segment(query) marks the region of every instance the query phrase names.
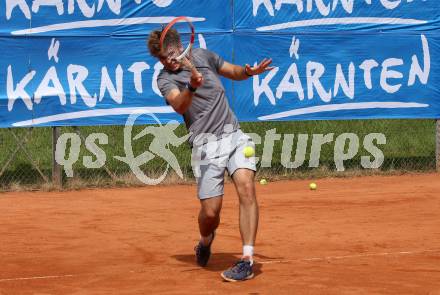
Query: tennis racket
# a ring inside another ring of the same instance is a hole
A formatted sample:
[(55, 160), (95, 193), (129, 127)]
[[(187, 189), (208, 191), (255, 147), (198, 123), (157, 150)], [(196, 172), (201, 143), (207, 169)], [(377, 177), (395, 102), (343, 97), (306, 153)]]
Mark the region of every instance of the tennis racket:
[[(195, 30), (191, 21), (187, 17), (181, 16), (172, 20), (162, 31), (160, 37), (160, 41), (161, 55), (169, 61), (179, 63), (190, 70), (194, 74), (200, 75), (192, 61), (192, 50), (195, 39)], [(176, 35), (176, 31), (179, 33)]]

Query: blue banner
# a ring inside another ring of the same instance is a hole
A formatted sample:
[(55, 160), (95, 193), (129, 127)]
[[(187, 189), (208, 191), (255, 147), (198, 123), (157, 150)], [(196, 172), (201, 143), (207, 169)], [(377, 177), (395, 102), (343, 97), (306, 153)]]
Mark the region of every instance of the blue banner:
[[(192, 18), (197, 32), (196, 47), (203, 47), (216, 52), (226, 60), (240, 65), (256, 63), (266, 57), (272, 57), (275, 68), (269, 72), (238, 82), (224, 81), (230, 104), (240, 121), (387, 118), (440, 118), (440, 59), (440, 2), (436, 0), (257, 0), (213, 1), (141, 0), (3, 0), (0, 9), (0, 44), (3, 53), (0, 59), (0, 127), (106, 125), (123, 125), (131, 112), (153, 112), (161, 122), (182, 119), (165, 102), (157, 89), (156, 78), (163, 65), (148, 54), (146, 40), (150, 31), (159, 28), (177, 15), (185, 15)], [(136, 124), (157, 123), (152, 117), (142, 116)]]
[(417, 31), (438, 30), (440, 22), (440, 2), (435, 0), (315, 0), (253, 0), (249, 1), (235, 1), (236, 20), (235, 29), (264, 32), (312, 32), (335, 31), (368, 31), (372, 32), (395, 31)]
[[(440, 34), (349, 34), (333, 34), (273, 35), (248, 33), (234, 36), (237, 40), (235, 44), (235, 61), (240, 64), (255, 64), (259, 57), (268, 56), (272, 57), (275, 68), (268, 73), (235, 85), (235, 92), (240, 95), (234, 102), (234, 109), (239, 110), (239, 117), (244, 121), (262, 120), (352, 119), (365, 118), (439, 118), (440, 110), (440, 90), (437, 86), (440, 82), (440, 60), (432, 57), (440, 50)], [(252, 42), (258, 39), (258, 47)]]

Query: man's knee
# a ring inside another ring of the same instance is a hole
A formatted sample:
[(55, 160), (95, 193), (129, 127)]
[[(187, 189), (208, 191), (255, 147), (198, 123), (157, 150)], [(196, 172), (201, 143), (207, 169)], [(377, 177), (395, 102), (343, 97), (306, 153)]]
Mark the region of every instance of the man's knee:
[(218, 219), (220, 214), (222, 203), (221, 197), (215, 197), (217, 198), (210, 199), (203, 201), (202, 200), (202, 205), (201, 212), (205, 218), (210, 219)]
[(216, 208), (203, 208), (203, 216), (207, 219), (211, 220), (215, 220), (219, 218), (220, 210)]
[(255, 190), (255, 186), (253, 182), (254, 181), (247, 181), (240, 183), (238, 188), (239, 194), (239, 198), (241, 203), (251, 204), (256, 202)]

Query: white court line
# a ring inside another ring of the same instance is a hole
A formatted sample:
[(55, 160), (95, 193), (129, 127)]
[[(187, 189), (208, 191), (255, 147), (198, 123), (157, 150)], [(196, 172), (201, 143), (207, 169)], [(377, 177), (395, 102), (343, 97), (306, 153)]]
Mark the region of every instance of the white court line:
[(298, 21), (287, 22), (273, 25), (264, 26), (256, 28), (257, 31), (272, 31), (285, 29), (290, 28), (333, 25), (340, 24), (344, 25), (353, 24), (374, 24), (397, 25), (415, 25), (426, 24), (428, 21), (415, 19), (393, 18), (367, 17), (347, 17), (343, 18), (326, 18), (314, 19)]
[(335, 256), (317, 257), (305, 258), (289, 260), (281, 260), (261, 261), (257, 261), (257, 263), (265, 264), (286, 263), (306, 261), (318, 261), (335, 260), (355, 258), (372, 257), (388, 256), (399, 255), (412, 255), (419, 254), (436, 252), (440, 252), (440, 249), (431, 250), (412, 251), (390, 252), (375, 253), (357, 254), (351, 255)]
[[(411, 251), (389, 252), (375, 253), (361, 254), (349, 255), (337, 256), (315, 257), (298, 259), (288, 260), (282, 260), (260, 261), (256, 261), (257, 264), (265, 264), (286, 263), (306, 261), (315, 261), (336, 260), (353, 258), (372, 257), (388, 256), (397, 255), (411, 255), (427, 253), (431, 253), (440, 252), (440, 249), (433, 249), (429, 250)], [(40, 276), (29, 277), (11, 278), (4, 279), (0, 279), (0, 282), (11, 281), (32, 280), (47, 279), (51, 279), (71, 277), (80, 276), (77, 274), (69, 274), (65, 275)]]
[(26, 277), (14, 278), (0, 279), (0, 282), (11, 281), (31, 280), (49, 279), (60, 278), (71, 277), (78, 276), (73, 274), (68, 274), (66, 275), (61, 275), (43, 276)]

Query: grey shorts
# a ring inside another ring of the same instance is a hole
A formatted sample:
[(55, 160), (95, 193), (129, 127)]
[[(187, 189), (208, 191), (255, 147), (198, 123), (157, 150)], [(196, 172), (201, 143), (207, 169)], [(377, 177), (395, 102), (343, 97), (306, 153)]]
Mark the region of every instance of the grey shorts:
[(244, 148), (249, 146), (255, 149), (255, 145), (251, 138), (239, 129), (232, 133), (223, 135), (220, 139), (213, 138), (207, 142), (200, 144), (194, 144), (192, 150), (191, 164), (198, 187), (198, 195), (199, 199), (205, 199), (223, 195), (224, 189), (224, 176), (226, 169), (231, 177), (237, 169), (244, 168), (256, 171), (256, 161), (254, 156), (250, 157), (245, 157), (244, 152)]

